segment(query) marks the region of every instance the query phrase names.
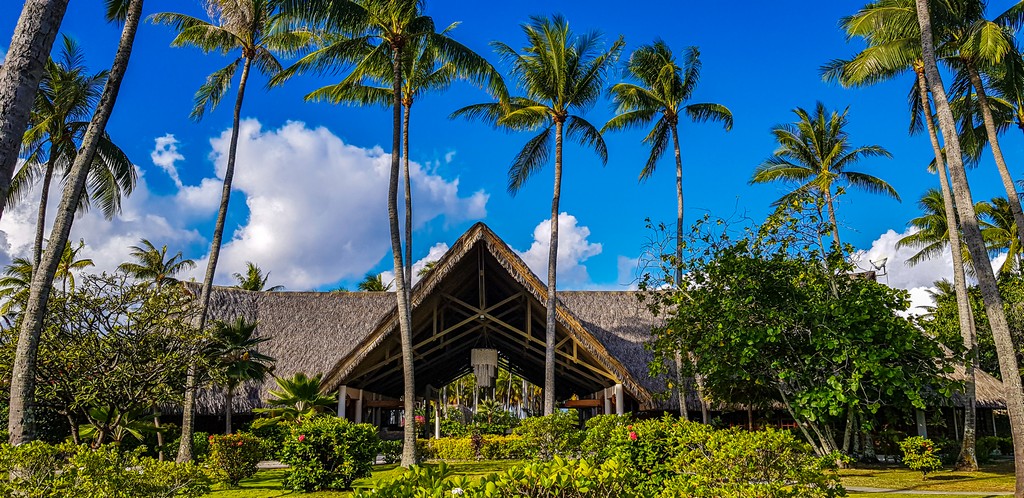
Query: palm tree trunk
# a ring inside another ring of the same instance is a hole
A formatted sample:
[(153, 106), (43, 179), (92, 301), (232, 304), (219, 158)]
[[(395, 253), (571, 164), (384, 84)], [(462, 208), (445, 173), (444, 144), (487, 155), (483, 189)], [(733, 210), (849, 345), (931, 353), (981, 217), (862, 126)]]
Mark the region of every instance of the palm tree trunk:
[[(677, 288), (682, 288), (682, 258), (683, 236), (684, 204), (684, 199), (682, 185), (682, 172), (681, 153), (678, 138), (677, 125), (673, 124), (672, 129), (672, 135), (675, 155), (676, 169), (677, 220), (675, 259), (674, 265), (675, 269), (674, 279)], [(686, 393), (686, 387), (684, 375), (682, 350), (678, 350), (674, 353), (676, 368), (676, 388), (680, 417), (689, 420), (685, 397)]]
[(409, 127), (412, 102), (410, 98), (404, 105), (404, 112), (402, 128), (403, 136), (402, 154), (403, 159), (405, 214), (405, 261), (406, 281), (408, 285), (407, 294), (407, 300), (411, 298), (412, 276), (412, 226), (413, 228), (412, 215), (411, 184), (409, 160)]
[[(916, 65), (918, 93), (924, 108), (924, 117), (935, 157), (944, 205), (953, 265), (953, 276), (960, 328), (965, 348), (976, 357), (976, 332), (968, 295), (959, 226), (952, 194), (950, 190), (945, 160), (942, 153), (932, 112), (923, 65)], [(955, 468), (962, 471), (974, 471), (978, 470), (975, 452), (976, 412), (976, 384), (974, 366), (974, 360), (970, 359), (965, 364), (966, 376), (964, 393), (966, 398), (964, 432), (961, 448)]]
[[(248, 77), (252, 61), (247, 56), (244, 61), (235, 102), (233, 117), (233, 124), (220, 204), (214, 230), (208, 264), (201, 291), (198, 321), (198, 330), (203, 330), (206, 325), (210, 296), (221, 247), (227, 211), (229, 204), (236, 159), (241, 110)], [(177, 462), (181, 463), (193, 460), (192, 436), (194, 427), (194, 416), (198, 375), (194, 360), (189, 366), (186, 377), (186, 383), (183, 404), (183, 413), (182, 428)]]
[(415, 408), (415, 392), (413, 350), (411, 323), (411, 314), (401, 242), (401, 232), (397, 207), (398, 197), (398, 179), (400, 171), (401, 140), (402, 136), (401, 71), (402, 45), (392, 44), (393, 63), (393, 132), (390, 176), (388, 194), (388, 213), (393, 259), (402, 356), (404, 388), (404, 410), (405, 416), (404, 439), (401, 466), (407, 468), (415, 464), (417, 459), (415, 446), (416, 434), (414, 418)]
[[(544, 403), (543, 412), (545, 416), (553, 413), (555, 408), (556, 314), (557, 299), (556, 292), (556, 279), (557, 263), (559, 208), (562, 170), (563, 120), (556, 118), (555, 172), (551, 214), (547, 289), (548, 290), (546, 316), (545, 368)], [(618, 398), (615, 403), (623, 403)]]
[[(949, 105), (936, 62), (932, 36), (931, 21), (928, 9), (928, 0), (916, 0), (917, 13), (922, 35), (922, 51), (927, 79), (936, 104), (940, 127), (945, 141), (954, 197), (967, 245), (973, 261), (977, 262), (975, 269), (993, 336), (998, 356), (1013, 440), (1015, 455), (1024, 455), (1024, 394), (1021, 389), (1021, 379), (1015, 355), (1015, 349), (1005, 316), (1002, 300), (992, 268), (987, 264), (988, 256), (981, 234), (962, 160), (962, 152), (956, 130), (955, 121)], [(1015, 458), (1016, 487), (1015, 497), (1024, 498), (1024, 458)]]
[(977, 95), (978, 101), (992, 154), (1002, 183), (1006, 193), (1011, 212), (1017, 228), (1017, 237), (1024, 244), (1024, 215), (1016, 188), (1005, 161), (999, 142), (998, 133), (988, 100), (984, 84), (975, 66), (967, 61), (966, 68)]
[(71, 230), (75, 213), (84, 190), (90, 166), (116, 101), (119, 89), (128, 65), (143, 6), (143, 0), (131, 0), (126, 21), (112, 67), (99, 102), (82, 142), (82, 147), (72, 166), (51, 234), (50, 241), (39, 266), (33, 275), (29, 298), (20, 328), (11, 382), (8, 430), (11, 444), (18, 445), (32, 440), (34, 436), (34, 419), (35, 375), (39, 341), (44, 314), (56, 271)]
[[(30, 111), (50, 53), (68, 4), (68, 0), (27, 0), (24, 4), (4, 61), (0, 61), (0, 135), (0, 198), (7, 198), (19, 156), (23, 136), (29, 121)], [(0, 204), (0, 218), (3, 214), (4, 205)]]
[(46, 165), (46, 169), (42, 185), (42, 191), (38, 210), (36, 231), (33, 249), (33, 271), (39, 267), (42, 254), (42, 249), (45, 232), (46, 209), (48, 201), (49, 193), (56, 161), (56, 156), (52, 150)]
[(232, 434), (232, 420), (234, 387), (229, 384), (226, 388), (225, 399), (226, 397), (225, 414), (225, 434), (228, 435)]
[(826, 207), (828, 212), (829, 221), (832, 227), (833, 238), (839, 252), (843, 250), (838, 232), (838, 226), (835, 214), (834, 203), (834, 199), (830, 191), (826, 191), (825, 194)]

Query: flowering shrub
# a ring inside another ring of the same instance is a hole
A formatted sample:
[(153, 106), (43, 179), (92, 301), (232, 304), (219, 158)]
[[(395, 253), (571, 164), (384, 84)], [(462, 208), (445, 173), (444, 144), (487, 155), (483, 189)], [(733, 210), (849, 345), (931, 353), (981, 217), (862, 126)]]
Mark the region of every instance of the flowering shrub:
[[(483, 459), (492, 460), (521, 459), (527, 456), (526, 444), (521, 436), (513, 435), (504, 436), (490, 435), (481, 435), (479, 454)], [(474, 447), (472, 437), (463, 437), (461, 438), (448, 438), (432, 439), (426, 442), (427, 446), (424, 453), (424, 457), (452, 461), (461, 460), (472, 460), (477, 458), (477, 453)]]
[(929, 472), (941, 469), (942, 465), (938, 455), (940, 448), (935, 445), (931, 440), (918, 436), (914, 436), (906, 439), (900, 442), (900, 447), (903, 453), (903, 463), (912, 470), (917, 470), (922, 472), (922, 477), (926, 479), (928, 471)]
[(248, 433), (237, 433), (228, 435), (210, 435), (208, 438), (210, 453), (207, 461), (213, 474), (218, 480), (231, 486), (237, 486), (241, 480), (255, 475), (258, 463), (263, 459), (266, 453), (265, 442), (260, 438)]
[(576, 410), (558, 411), (548, 416), (527, 418), (514, 430), (514, 434), (521, 436), (530, 455), (543, 460), (549, 460), (556, 456), (567, 457), (576, 457), (585, 435), (578, 427), (578, 416)]
[(320, 416), (302, 420), (291, 425), (291, 432), (280, 452), (281, 460), (292, 467), (285, 479), (285, 486), (300, 492), (349, 489), (355, 479), (369, 476), (380, 445), (377, 429), (370, 424), (354, 424), (344, 419), (331, 416)]
[(163, 498), (170, 497), (197, 498), (209, 493), (209, 480), (199, 465), (189, 463), (160, 462), (142, 455), (142, 448), (129, 451), (122, 451), (115, 445), (105, 445), (96, 450), (68, 443), (53, 445), (37, 441), (15, 447), (0, 444), (0, 474), (6, 477), (0, 480), (0, 496), (88, 498), (100, 497), (119, 498)]

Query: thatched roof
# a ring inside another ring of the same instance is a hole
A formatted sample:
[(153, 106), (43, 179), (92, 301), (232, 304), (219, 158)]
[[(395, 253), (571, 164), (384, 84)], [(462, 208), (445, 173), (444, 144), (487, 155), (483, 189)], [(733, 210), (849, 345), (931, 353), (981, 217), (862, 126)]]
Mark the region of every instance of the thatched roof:
[[(324, 293), (320, 292), (254, 292), (217, 287), (211, 295), (210, 319), (231, 320), (240, 316), (258, 322), (257, 335), (271, 338), (260, 346), (260, 351), (276, 359), (275, 375), (286, 378), (300, 371), (312, 375), (325, 373), (324, 390), (334, 390), (352, 379), (348, 377), (372, 354), (379, 354), (382, 347), (393, 347), (397, 334), (396, 299), (393, 293), (373, 292)], [(633, 291), (560, 291), (557, 315), (559, 333), (577, 343), (588, 360), (622, 383), (627, 393), (644, 409), (671, 409), (677, 404), (673, 399), (657, 401), (653, 395), (664, 390), (665, 380), (648, 376), (648, 364), (654, 356), (644, 348), (657, 321)], [(438, 294), (466, 284), (468, 275), (476, 275), (474, 267), (467, 267), (470, 261), (485, 254), (498, 276), (506, 287), (515, 287), (528, 296), (532, 306), (542, 308), (547, 299), (547, 288), (514, 251), (482, 223), (477, 223), (460, 238), (412, 291), (414, 322), (416, 312), (437, 303)], [(977, 381), (978, 407), (1004, 407), (1001, 382), (979, 370)], [(235, 397), (235, 412), (246, 412), (262, 405), (274, 383), (272, 379), (261, 384), (244, 386)], [(211, 414), (223, 412), (223, 395), (218, 391), (204, 390), (198, 398), (199, 413)], [(456, 374), (465, 366), (454, 364), (462, 358), (456, 355), (448, 362), (449, 373)], [(687, 405), (693, 410), (700, 410), (696, 393), (687, 394)], [(959, 366), (951, 376), (957, 380), (964, 380), (963, 368)], [(962, 398), (954, 396), (954, 403), (962, 406)]]

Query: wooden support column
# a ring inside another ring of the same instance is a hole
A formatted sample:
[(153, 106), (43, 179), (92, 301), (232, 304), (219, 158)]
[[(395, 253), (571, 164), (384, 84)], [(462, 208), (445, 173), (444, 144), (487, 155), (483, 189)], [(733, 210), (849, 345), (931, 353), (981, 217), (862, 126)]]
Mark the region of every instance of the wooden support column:
[(625, 404), (623, 387), (622, 384), (615, 384), (614, 389), (615, 403), (616, 405), (615, 410), (617, 415), (624, 415), (624, 406)]
[(924, 438), (928, 437), (926, 420), (925, 411), (918, 409), (916, 412), (916, 417), (917, 435)]
[(340, 418), (346, 418), (347, 385), (343, 385), (339, 388), (338, 397), (338, 403), (337, 416)]
[(608, 392), (607, 388), (601, 391), (601, 395), (603, 399), (603, 407), (604, 411), (603, 413), (607, 415), (612, 413), (611, 401), (611, 397)]
[(363, 390), (358, 390), (358, 396), (355, 401), (355, 423), (359, 424), (363, 422)]

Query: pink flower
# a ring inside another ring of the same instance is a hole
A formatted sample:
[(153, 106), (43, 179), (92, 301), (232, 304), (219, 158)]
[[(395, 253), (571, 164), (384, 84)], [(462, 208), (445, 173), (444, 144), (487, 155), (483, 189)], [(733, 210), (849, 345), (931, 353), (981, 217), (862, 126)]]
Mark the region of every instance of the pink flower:
[(415, 421), (417, 424), (421, 424), (425, 423), (425, 417), (420, 415), (416, 415), (418, 416), (415, 416)]
[(631, 431), (629, 434), (629, 436), (630, 440), (634, 441), (637, 440), (638, 436), (636, 432)]
[(304, 442), (306, 438), (304, 434), (298, 436), (298, 441), (300, 442)]

